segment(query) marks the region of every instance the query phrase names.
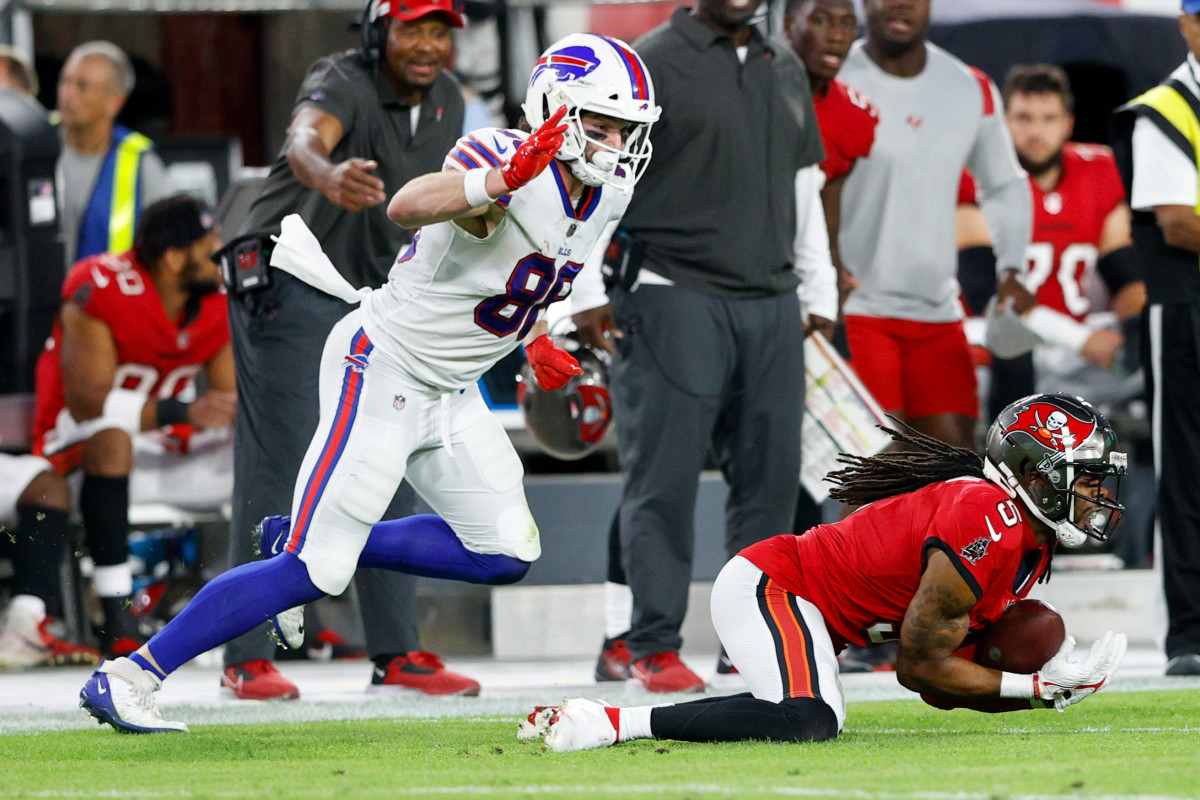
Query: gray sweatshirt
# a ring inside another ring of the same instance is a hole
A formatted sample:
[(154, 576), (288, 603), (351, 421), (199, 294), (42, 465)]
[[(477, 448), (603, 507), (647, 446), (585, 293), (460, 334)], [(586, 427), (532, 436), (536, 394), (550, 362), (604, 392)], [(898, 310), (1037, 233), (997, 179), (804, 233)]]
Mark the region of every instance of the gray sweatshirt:
[(843, 193), (839, 242), (844, 263), (862, 285), (847, 300), (844, 313), (943, 323), (961, 318), (956, 268), (955, 212), (959, 182), (964, 167), (974, 175), (979, 187), (979, 198), (997, 253), (997, 269), (1022, 268), (1032, 226), (1032, 203), (1026, 175), (1019, 166), (1003, 114), (1002, 102), (994, 84), (985, 76), (934, 45), (928, 43), (926, 68), (914, 78), (900, 78), (885, 72), (870, 59), (861, 40), (855, 43), (837, 78), (869, 95), (881, 112), (871, 155), (858, 161), (848, 177)]

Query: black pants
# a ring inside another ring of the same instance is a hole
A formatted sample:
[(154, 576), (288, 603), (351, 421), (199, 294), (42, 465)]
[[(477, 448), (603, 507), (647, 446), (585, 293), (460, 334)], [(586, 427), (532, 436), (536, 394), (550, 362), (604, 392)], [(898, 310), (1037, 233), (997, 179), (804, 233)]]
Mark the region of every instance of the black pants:
[(1148, 395), (1153, 399), (1152, 409), (1161, 557), (1168, 621), (1165, 649), (1168, 659), (1183, 654), (1200, 654), (1200, 493), (1196, 492), (1200, 482), (1200, 365), (1200, 304), (1155, 304), (1147, 308), (1149, 350), (1146, 374)]
[(633, 596), (633, 626), (627, 643), (634, 659), (658, 652), (679, 650), (692, 570), (695, 505), (700, 474), (711, 448), (730, 490), (726, 505), (726, 553), (731, 557), (750, 544), (791, 530), (799, 488), (800, 426), (803, 401), (803, 333), (797, 297), (792, 293), (757, 299), (732, 300), (672, 286), (644, 285), (632, 293), (618, 292), (613, 299), (619, 327), (625, 331), (613, 369), (614, 414), (625, 481), (620, 511), (621, 559)]
[[(235, 428), (234, 485), (229, 566), (247, 562), (253, 558), (251, 530), (265, 515), (290, 513), (295, 483), (306, 451), (319, 420), (318, 374), (321, 355), (329, 331), (353, 307), (276, 269), (271, 269), (271, 286), (259, 291), (230, 297), (230, 321), (237, 376), (238, 406)], [(420, 649), (415, 616), (415, 578), (399, 573), (366, 569), (355, 574), (369, 656), (374, 656)], [(258, 658), (273, 659), (275, 646), (265, 625), (228, 643), (224, 656), (227, 667)], [(416, 497), (407, 483), (402, 484), (385, 517), (393, 518), (412, 514)]]

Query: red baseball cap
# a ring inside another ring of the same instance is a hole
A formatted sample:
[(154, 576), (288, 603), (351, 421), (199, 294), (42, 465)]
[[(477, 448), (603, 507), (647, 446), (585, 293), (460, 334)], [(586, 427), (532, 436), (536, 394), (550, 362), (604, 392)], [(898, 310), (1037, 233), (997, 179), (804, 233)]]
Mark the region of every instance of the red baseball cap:
[(464, 28), (464, 21), (461, 11), (461, 0), (382, 0), (378, 7), (378, 17), (389, 16), (404, 21), (413, 21), (431, 14), (438, 13), (443, 14), (453, 27)]

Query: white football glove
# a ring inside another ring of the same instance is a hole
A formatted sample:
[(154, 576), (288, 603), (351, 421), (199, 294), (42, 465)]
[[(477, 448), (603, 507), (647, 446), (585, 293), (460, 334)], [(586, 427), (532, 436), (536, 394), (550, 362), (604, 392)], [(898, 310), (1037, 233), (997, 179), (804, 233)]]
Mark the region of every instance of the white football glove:
[(1052, 701), (1055, 709), (1061, 712), (1102, 688), (1118, 666), (1127, 648), (1127, 636), (1110, 631), (1094, 643), (1086, 657), (1081, 662), (1070, 659), (1077, 642), (1074, 637), (1068, 636), (1059, 650), (1034, 676), (1034, 695), (1043, 700)]

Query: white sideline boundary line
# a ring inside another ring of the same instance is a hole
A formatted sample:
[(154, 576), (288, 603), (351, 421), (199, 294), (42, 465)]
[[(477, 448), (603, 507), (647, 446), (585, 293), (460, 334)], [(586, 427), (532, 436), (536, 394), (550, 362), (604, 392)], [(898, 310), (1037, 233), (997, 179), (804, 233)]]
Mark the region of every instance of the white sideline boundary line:
[[(803, 787), (729, 786), (718, 784), (671, 784), (612, 785), (596, 786), (559, 784), (551, 785), (504, 786), (466, 785), (438, 787), (390, 787), (364, 791), (361, 786), (355, 790), (358, 795), (405, 796), (485, 796), (551, 795), (560, 797), (645, 795), (649, 794), (701, 792), (732, 797), (763, 796), (818, 798), (853, 798), (857, 800), (993, 800), (998, 796), (993, 792), (879, 792), (840, 788)], [(160, 798), (193, 797), (191, 792), (119, 791), (88, 792), (52, 790), (12, 793), (0, 790), (0, 797), (74, 798), (78, 797), (125, 798)], [(1087, 800), (1179, 800), (1179, 796), (1144, 794), (1089, 794)], [(1063, 793), (1050, 794), (1004, 794), (1005, 800), (1063, 800)], [(244, 792), (206, 792), (205, 796), (244, 796)]]

